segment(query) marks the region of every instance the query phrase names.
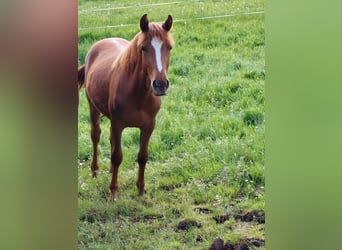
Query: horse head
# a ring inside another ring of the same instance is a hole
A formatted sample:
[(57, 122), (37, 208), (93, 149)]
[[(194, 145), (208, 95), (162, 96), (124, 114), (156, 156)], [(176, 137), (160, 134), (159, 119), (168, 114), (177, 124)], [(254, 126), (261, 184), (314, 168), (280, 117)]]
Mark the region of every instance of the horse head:
[(159, 96), (166, 95), (167, 90), (169, 86), (169, 81), (167, 75), (169, 65), (170, 53), (173, 45), (173, 41), (171, 36), (169, 32), (172, 26), (173, 22), (172, 16), (168, 14), (168, 17), (163, 24), (153, 23), (149, 23), (147, 18), (147, 14), (144, 14), (140, 20), (141, 38), (138, 43), (138, 48), (141, 54), (142, 62), (145, 73), (149, 79), (152, 90), (155, 96)]

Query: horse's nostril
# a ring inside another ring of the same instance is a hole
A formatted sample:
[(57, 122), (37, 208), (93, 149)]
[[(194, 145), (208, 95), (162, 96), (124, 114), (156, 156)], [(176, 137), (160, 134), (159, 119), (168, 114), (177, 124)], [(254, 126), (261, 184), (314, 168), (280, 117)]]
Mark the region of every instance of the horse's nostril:
[(166, 90), (169, 86), (169, 81), (167, 80), (153, 80), (152, 84), (153, 88), (159, 88), (157, 89), (166, 88)]
[(163, 81), (159, 80), (154, 80), (153, 83), (153, 87), (155, 87), (159, 88), (163, 86)]

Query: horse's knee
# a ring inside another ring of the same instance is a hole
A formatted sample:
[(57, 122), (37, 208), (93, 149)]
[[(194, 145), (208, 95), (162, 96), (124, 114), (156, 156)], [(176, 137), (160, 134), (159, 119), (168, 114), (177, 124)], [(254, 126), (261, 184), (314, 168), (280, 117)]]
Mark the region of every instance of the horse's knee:
[(94, 126), (92, 126), (91, 131), (91, 138), (93, 142), (98, 142), (100, 138), (101, 130), (99, 125), (98, 124)]
[(139, 166), (145, 166), (148, 160), (147, 157), (145, 158), (139, 158), (138, 161)]
[(111, 161), (112, 165), (118, 167), (121, 163), (123, 158), (121, 150), (117, 150), (119, 151), (114, 151), (111, 155)]
[(136, 183), (136, 185), (138, 189), (139, 195), (143, 195), (145, 192), (144, 186), (145, 188), (144, 178), (145, 166), (148, 159), (148, 153), (146, 152), (139, 152), (138, 157), (138, 162), (139, 166), (138, 177)]
[(141, 153), (139, 152), (137, 159), (139, 166), (145, 166), (147, 161), (148, 161), (148, 155), (147, 151), (146, 153)]

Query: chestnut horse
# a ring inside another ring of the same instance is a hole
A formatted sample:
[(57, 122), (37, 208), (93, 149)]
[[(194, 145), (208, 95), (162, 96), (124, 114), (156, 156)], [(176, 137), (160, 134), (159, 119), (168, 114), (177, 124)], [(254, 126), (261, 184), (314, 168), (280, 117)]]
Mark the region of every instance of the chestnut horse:
[(91, 131), (91, 137), (93, 145), (93, 156), (91, 166), (92, 176), (96, 178), (98, 167), (98, 144), (100, 137), (100, 117), (101, 113), (111, 120), (110, 136), (111, 150), (111, 163), (110, 170), (112, 177), (109, 187), (110, 199), (117, 198), (118, 182), (118, 169), (122, 161), (121, 137), (123, 129), (127, 127), (136, 127), (140, 129), (140, 146), (137, 158), (139, 169), (136, 183), (140, 196), (145, 193), (144, 173), (146, 163), (148, 159), (148, 143), (155, 126), (155, 120), (161, 104), (161, 96), (165, 95), (169, 85), (167, 74), (169, 63), (170, 51), (173, 45), (173, 41), (169, 32), (174, 21), (170, 15), (162, 25), (157, 23), (149, 23), (146, 13), (140, 20), (140, 30), (131, 42), (120, 38), (109, 38), (98, 41), (92, 46), (87, 54), (84, 65), (80, 66), (78, 70), (79, 89), (84, 85), (90, 109)]

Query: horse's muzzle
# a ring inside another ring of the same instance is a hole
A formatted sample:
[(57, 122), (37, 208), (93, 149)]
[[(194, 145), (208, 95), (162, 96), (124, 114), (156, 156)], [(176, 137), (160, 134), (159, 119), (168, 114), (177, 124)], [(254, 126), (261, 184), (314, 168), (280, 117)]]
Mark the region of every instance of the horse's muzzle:
[(169, 86), (169, 81), (167, 80), (154, 80), (152, 83), (152, 87), (154, 95), (159, 96), (167, 95), (166, 94), (167, 90)]

